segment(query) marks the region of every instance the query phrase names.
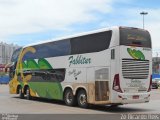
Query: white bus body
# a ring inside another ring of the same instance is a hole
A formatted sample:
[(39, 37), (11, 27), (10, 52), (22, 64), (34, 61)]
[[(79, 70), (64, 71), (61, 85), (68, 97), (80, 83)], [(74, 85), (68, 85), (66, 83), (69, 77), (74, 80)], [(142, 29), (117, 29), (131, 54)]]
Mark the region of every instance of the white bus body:
[[(75, 98), (73, 101), (77, 102), (77, 100), (81, 107), (86, 107), (86, 103), (93, 104), (99, 104), (103, 105), (112, 104), (120, 104), (137, 103), (141, 103), (148, 102), (150, 98), (150, 94), (152, 67), (152, 60), (151, 41), (146, 46), (145, 39), (150, 40), (149, 33), (145, 30), (133, 28), (123, 27), (115, 27), (108, 29), (104, 29), (86, 33), (75, 36), (68, 37), (57, 40), (62, 40), (80, 37), (83, 36), (107, 31), (111, 31), (111, 38), (108, 44), (108, 48), (101, 51), (92, 52), (79, 54), (71, 54), (53, 57), (45, 58), (51, 66), (55, 69), (65, 69), (65, 75), (64, 79), (61, 84), (63, 91), (63, 99), (68, 99), (68, 103), (65, 104), (72, 105), (69, 102), (72, 102), (72, 95), (65, 93), (69, 88), (72, 91)], [(123, 36), (120, 35), (127, 33), (127, 38), (134, 41), (129, 44), (125, 44), (121, 43)], [(14, 92), (13, 86), (15, 79), (14, 77), (10, 82), (10, 93), (15, 93), (16, 89), (18, 89), (17, 85)], [(26, 46), (24, 47), (21, 54), (22, 54), (25, 49), (30, 47), (34, 47), (36, 45), (42, 45), (46, 43), (47, 42), (41, 43)], [(134, 35), (132, 36), (132, 32), (126, 33), (126, 30), (121, 34), (121, 29), (127, 29), (128, 32), (133, 30)], [(36, 94), (32, 94), (32, 96), (40, 97), (44, 97), (37, 93)], [(94, 43), (94, 41), (89, 44), (86, 46), (92, 46)], [(141, 32), (149, 35), (141, 36)], [(25, 95), (25, 84), (23, 90)], [(38, 59), (34, 60), (38, 63)], [(139, 34), (136, 37), (135, 33)], [(84, 46), (80, 46), (81, 48), (86, 47)], [(140, 32), (134, 32), (136, 31), (142, 31)], [(47, 51), (50, 52), (55, 52), (53, 51)], [(32, 88), (29, 86), (31, 91)], [(142, 45), (144, 41), (144, 46)], [(33, 90), (32, 92), (37, 92)], [(77, 51), (75, 47), (75, 51)], [(79, 92), (84, 91), (86, 92)], [(64, 101), (67, 102), (67, 100)]]

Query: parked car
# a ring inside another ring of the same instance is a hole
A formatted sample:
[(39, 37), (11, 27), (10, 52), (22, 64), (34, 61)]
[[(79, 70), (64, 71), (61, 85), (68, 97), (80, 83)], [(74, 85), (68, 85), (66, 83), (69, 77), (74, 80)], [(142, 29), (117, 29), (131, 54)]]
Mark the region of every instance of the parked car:
[[(159, 85), (160, 79), (154, 78), (156, 79), (152, 79), (152, 89), (158, 89)], [(158, 82), (158, 80), (159, 80), (159, 81)]]
[(159, 88), (160, 86), (160, 78), (154, 78), (155, 81), (157, 81)]
[(160, 81), (158, 81), (158, 85), (160, 88)]

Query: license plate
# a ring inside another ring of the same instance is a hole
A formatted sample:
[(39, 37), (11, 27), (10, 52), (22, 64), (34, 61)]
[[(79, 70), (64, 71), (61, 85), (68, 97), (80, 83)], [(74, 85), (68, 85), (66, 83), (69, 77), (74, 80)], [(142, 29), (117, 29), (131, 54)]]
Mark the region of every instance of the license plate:
[(139, 95), (135, 95), (134, 94), (133, 99), (139, 99)]

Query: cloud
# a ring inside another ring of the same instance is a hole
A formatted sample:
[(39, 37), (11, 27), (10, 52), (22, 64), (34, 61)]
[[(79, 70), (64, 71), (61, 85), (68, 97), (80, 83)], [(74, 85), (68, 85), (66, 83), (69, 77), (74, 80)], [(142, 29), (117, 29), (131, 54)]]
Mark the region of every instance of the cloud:
[(97, 19), (94, 13), (107, 13), (111, 11), (112, 10), (111, 3), (112, 5), (112, 0), (64, 0), (0, 0), (0, 39), (2, 39), (11, 35), (25, 34), (28, 33), (41, 32), (46, 30), (59, 29), (64, 29), (73, 24), (78, 23), (85, 23), (91, 21), (93, 21)]
[[(159, 43), (160, 37), (159, 33), (160, 27), (160, 19), (159, 12), (160, 14), (160, 9), (150, 8), (146, 5), (146, 9), (140, 7), (138, 8), (134, 0), (75, 0), (0, 0), (0, 40), (7, 40), (8, 43), (15, 42), (21, 44), (22, 39), (25, 39), (27, 41), (37, 41), (41, 37), (36, 37), (40, 35), (38, 34), (44, 35), (42, 34), (47, 34), (48, 38), (43, 36), (42, 39), (50, 39), (54, 36), (59, 36), (59, 33), (62, 37), (64, 33), (71, 33), (93, 29), (105, 27), (116, 26), (129, 26), (138, 27), (142, 28), (142, 17), (140, 14), (141, 11), (147, 11), (149, 14), (145, 18), (145, 27), (151, 34), (153, 44), (153, 48), (157, 50), (160, 48), (160, 41)], [(51, 31), (48, 34), (47, 31)], [(57, 30), (59, 32), (53, 32)], [(48, 35), (52, 33), (54, 35)], [(30, 37), (24, 37), (28, 35)]]

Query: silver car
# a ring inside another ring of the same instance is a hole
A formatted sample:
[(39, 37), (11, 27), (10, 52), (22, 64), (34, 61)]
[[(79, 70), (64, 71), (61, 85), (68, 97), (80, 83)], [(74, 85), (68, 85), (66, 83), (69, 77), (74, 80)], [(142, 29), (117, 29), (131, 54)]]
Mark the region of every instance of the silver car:
[(154, 89), (158, 89), (158, 88), (160, 85), (160, 78), (156, 78), (152, 79), (152, 88)]

